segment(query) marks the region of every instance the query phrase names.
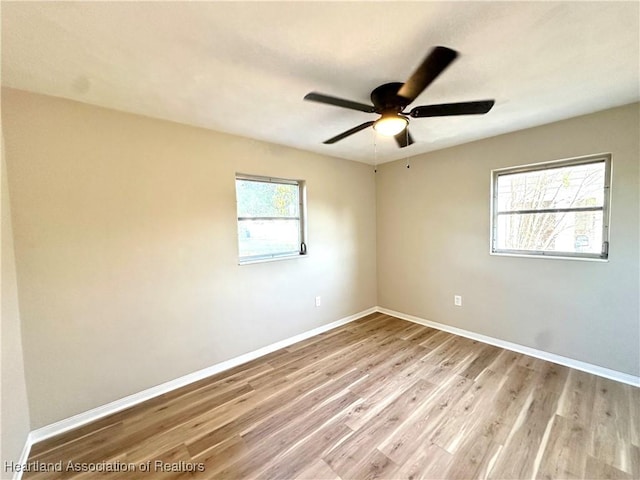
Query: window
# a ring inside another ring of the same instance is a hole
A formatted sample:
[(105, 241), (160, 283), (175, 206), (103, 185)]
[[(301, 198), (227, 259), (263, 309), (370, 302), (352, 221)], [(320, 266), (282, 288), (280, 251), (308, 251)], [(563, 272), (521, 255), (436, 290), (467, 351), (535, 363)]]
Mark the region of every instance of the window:
[(608, 255), (608, 245), (609, 198), (611, 171), (611, 156), (607, 154), (548, 163), (493, 171), (492, 198), (492, 237), (491, 252), (501, 254), (530, 255), (607, 259)]
[(303, 181), (243, 175), (237, 174), (236, 179), (236, 189), (238, 224), (239, 264), (241, 264), (306, 254), (304, 215), (305, 209), (305, 190)]

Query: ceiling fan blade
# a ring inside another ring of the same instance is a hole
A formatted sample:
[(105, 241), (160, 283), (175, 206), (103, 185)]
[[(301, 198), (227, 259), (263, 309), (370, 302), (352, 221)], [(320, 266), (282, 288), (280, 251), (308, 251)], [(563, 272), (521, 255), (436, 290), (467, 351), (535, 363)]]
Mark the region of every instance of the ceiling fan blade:
[(311, 92), (304, 96), (305, 100), (317, 102), (360, 111), (368, 113), (375, 113), (375, 107), (373, 106), (360, 103), (348, 100), (326, 95), (315, 92)]
[(409, 115), (414, 118), (446, 116), (476, 114), (484, 114), (491, 110), (495, 102), (494, 100), (485, 100), (483, 101), (465, 102), (445, 104), (418, 106), (412, 109)]
[(345, 138), (366, 128), (373, 125), (374, 121), (369, 121), (357, 126), (342, 133), (323, 142), (325, 144), (332, 144)]
[(414, 143), (414, 141), (411, 135), (408, 130), (408, 128), (404, 128), (406, 129), (394, 136), (394, 137), (399, 147), (402, 148), (406, 147)]
[(398, 95), (408, 99), (410, 103), (414, 101), (427, 86), (435, 80), (449, 65), (458, 55), (456, 51), (442, 46), (436, 46), (429, 54), (423, 62), (399, 90)]

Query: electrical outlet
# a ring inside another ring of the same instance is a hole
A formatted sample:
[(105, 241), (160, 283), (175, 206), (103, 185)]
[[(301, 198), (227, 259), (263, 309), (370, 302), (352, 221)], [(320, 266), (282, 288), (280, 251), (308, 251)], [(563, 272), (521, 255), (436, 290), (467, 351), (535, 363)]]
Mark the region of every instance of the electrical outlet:
[(454, 295), (454, 305), (457, 306), (462, 306), (462, 296), (458, 295)]
[(320, 307), (321, 305), (321, 296), (316, 296), (315, 299), (315, 305), (316, 307)]

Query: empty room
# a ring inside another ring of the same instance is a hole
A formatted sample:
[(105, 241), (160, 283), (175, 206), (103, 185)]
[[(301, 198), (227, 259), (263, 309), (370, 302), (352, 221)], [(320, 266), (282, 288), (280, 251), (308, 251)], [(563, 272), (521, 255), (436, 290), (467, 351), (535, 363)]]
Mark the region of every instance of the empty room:
[(640, 2), (311, 2), (1, 2), (2, 223), (1, 444), (2, 479), (276, 479), (280, 480), (421, 479), (640, 479)]

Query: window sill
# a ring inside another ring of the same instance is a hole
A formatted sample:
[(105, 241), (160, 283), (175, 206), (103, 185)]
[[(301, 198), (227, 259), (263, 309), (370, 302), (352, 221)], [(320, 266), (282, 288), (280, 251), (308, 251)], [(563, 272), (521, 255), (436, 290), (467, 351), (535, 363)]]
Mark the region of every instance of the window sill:
[(260, 263), (265, 263), (282, 261), (298, 259), (308, 257), (308, 254), (295, 254), (291, 255), (286, 255), (275, 257), (263, 258), (259, 258), (247, 260), (239, 260), (238, 263), (239, 266), (255, 264)]
[(598, 258), (590, 257), (566, 256), (547, 255), (531, 254), (504, 253), (500, 252), (489, 252), (491, 256), (519, 257), (520, 258), (546, 259), (557, 260), (564, 260), (581, 261), (603, 263), (608, 263), (609, 259)]

